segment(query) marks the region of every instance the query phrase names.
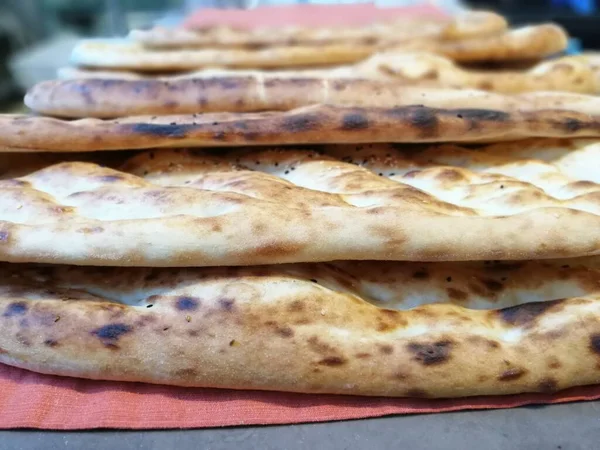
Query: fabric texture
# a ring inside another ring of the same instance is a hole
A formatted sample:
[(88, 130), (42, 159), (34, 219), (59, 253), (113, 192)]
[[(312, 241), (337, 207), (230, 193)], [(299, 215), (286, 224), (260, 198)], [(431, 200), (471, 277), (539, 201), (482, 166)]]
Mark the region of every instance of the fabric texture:
[(269, 392), (178, 388), (145, 384), (90, 381), (72, 378), (42, 375), (0, 364), (0, 429), (29, 428), (67, 430), (103, 428), (137, 429), (202, 428), (228, 426), (304, 423), (366, 418), (389, 415), (443, 412), (471, 409), (509, 408), (530, 404), (543, 404), (600, 399), (600, 385), (570, 389), (555, 395), (531, 394), (496, 397), (482, 397), (444, 400), (376, 398), (326, 395), (310, 395)]
[(199, 28), (213, 26), (232, 26), (238, 28), (247, 28), (289, 25), (300, 26), (338, 26), (365, 25), (380, 21), (388, 21), (395, 18), (404, 17), (415, 17), (442, 18), (447, 16), (444, 12), (432, 5), (423, 5), (379, 8), (373, 3), (363, 3), (359, 4), (329, 5), (308, 4), (273, 6), (265, 6), (248, 10), (232, 9), (228, 10), (203, 8), (189, 15), (183, 25), (188, 28)]

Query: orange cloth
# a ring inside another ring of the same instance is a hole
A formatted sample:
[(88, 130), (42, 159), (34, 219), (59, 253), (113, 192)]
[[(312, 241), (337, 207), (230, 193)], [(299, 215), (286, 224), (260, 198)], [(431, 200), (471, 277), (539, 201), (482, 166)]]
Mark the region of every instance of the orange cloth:
[(21, 427), (64, 430), (103, 428), (145, 429), (168, 428), (193, 428), (261, 424), (282, 424), (364, 418), (396, 414), (430, 413), (471, 409), (506, 408), (536, 403), (559, 403), (600, 398), (600, 385), (573, 389), (555, 395), (535, 394), (443, 400), (377, 398), (325, 395), (310, 395), (269, 392), (181, 388), (133, 383), (103, 382), (42, 375), (0, 364), (0, 429)]
[(233, 9), (202, 9), (190, 15), (184, 22), (184, 27), (197, 28), (218, 25), (227, 25), (237, 28), (299, 26), (313, 27), (334, 26), (358, 26), (378, 22), (388, 22), (396, 18), (408, 16), (435, 18), (442, 18), (446, 16), (437, 8), (428, 4), (405, 7), (378, 7), (371, 3), (363, 3), (359, 4), (305, 4), (299, 5), (265, 6), (249, 10)]

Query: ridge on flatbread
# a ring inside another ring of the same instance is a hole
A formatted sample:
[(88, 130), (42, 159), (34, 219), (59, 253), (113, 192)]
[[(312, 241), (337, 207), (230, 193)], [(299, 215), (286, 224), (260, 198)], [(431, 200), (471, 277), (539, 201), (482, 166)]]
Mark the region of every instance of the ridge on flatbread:
[(142, 152), (114, 168), (74, 161), (53, 164), (27, 174), (11, 168), (11, 174), (0, 181), (0, 261), (112, 266), (191, 266), (244, 265), (341, 260), (386, 260), (445, 261), (559, 258), (600, 254), (600, 188), (597, 167), (600, 145), (596, 140), (536, 140), (469, 149), (450, 145), (413, 147), (386, 145), (334, 146), (314, 149), (274, 148), (244, 149), (235, 151), (167, 150)]

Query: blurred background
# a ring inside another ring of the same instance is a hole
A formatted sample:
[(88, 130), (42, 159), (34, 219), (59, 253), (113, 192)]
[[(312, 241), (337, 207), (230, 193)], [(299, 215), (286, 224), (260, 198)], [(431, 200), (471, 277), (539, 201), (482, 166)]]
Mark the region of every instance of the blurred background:
[[(294, 3), (314, 3), (308, 0), (122, 0), (0, 0), (0, 106), (20, 101), (23, 91), (36, 82), (46, 79), (54, 78), (58, 67), (67, 65), (71, 48), (81, 37), (125, 36), (131, 28), (148, 28), (154, 25), (176, 26), (189, 16), (205, 8), (253, 8), (257, 6), (290, 4)], [(410, 6), (426, 3), (451, 14), (464, 8), (493, 10), (506, 16), (513, 25), (550, 21), (560, 24), (574, 37), (571, 48), (572, 53), (583, 46), (587, 49), (600, 49), (600, 17), (595, 0), (443, 0), (423, 2), (404, 0), (382, 0), (374, 2), (382, 7), (391, 6)], [(321, 1), (315, 3), (357, 3), (361, 1)]]

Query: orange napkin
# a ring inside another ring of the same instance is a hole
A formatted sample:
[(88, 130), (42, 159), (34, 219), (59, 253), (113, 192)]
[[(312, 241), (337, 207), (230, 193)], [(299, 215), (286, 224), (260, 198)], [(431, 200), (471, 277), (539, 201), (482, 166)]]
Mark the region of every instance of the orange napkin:
[(401, 7), (378, 7), (372, 3), (361, 3), (359, 4), (304, 4), (294, 5), (264, 6), (249, 10), (237, 9), (202, 9), (191, 14), (184, 22), (184, 26), (190, 28), (200, 28), (218, 25), (225, 25), (237, 28), (298, 26), (314, 27), (325, 26), (357, 26), (369, 24), (376, 22), (387, 22), (402, 17), (413, 17), (444, 18), (445, 14), (438, 8), (429, 4)]
[(282, 424), (364, 418), (396, 414), (430, 413), (471, 409), (507, 408), (536, 403), (559, 403), (600, 398), (600, 385), (571, 389), (555, 395), (533, 394), (499, 397), (484, 397), (442, 400), (377, 398), (325, 395), (310, 395), (270, 392), (180, 388), (143, 384), (93, 381), (42, 375), (0, 364), (0, 429), (20, 427), (65, 430), (101, 428), (147, 429), (166, 428), (195, 428), (243, 425)]

